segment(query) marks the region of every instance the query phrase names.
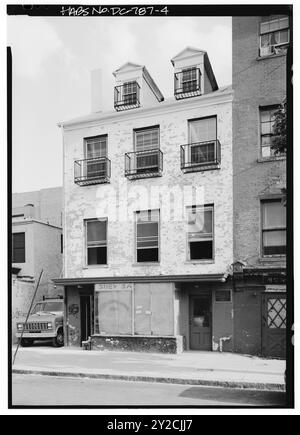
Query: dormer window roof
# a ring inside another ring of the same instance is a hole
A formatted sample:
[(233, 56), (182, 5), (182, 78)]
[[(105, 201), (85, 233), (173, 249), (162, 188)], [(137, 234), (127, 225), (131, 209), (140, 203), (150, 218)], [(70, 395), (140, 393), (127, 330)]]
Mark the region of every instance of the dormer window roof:
[(176, 99), (192, 97), (200, 95), (217, 90), (218, 86), (206, 51), (191, 47), (187, 47), (171, 59), (171, 61), (174, 67), (174, 94)]
[(112, 73), (116, 79), (114, 107), (117, 111), (140, 107), (154, 104), (156, 102), (160, 102), (164, 100), (164, 97), (145, 66), (130, 62), (129, 61)]

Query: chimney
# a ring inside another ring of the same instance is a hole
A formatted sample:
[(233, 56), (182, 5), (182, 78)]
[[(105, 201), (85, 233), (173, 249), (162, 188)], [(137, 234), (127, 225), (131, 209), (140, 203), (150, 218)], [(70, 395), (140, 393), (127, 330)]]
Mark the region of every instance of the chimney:
[(93, 113), (102, 111), (102, 71), (101, 69), (91, 70), (91, 110)]
[(32, 204), (26, 204), (24, 207), (24, 218), (34, 218), (35, 216), (35, 212), (34, 205)]

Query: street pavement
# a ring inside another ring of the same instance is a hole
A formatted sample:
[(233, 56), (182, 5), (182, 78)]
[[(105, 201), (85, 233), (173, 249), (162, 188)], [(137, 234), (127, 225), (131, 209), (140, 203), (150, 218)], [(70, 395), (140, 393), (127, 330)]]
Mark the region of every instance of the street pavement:
[(186, 352), (177, 355), (133, 352), (101, 351), (85, 351), (79, 348), (54, 348), (43, 345), (19, 349), (13, 369), (14, 373), (30, 373), (35, 374), (88, 377), (103, 379), (111, 379), (176, 383), (210, 386), (236, 387), (243, 388), (273, 390), (284, 390), (285, 386), (284, 381), (285, 361), (267, 359), (230, 353), (206, 352)]
[(256, 406), (269, 408), (274, 406), (283, 408), (285, 404), (285, 396), (284, 392), (257, 391), (219, 388), (210, 388), (199, 386), (158, 383), (134, 382), (127, 381), (68, 378), (64, 378), (36, 375), (15, 375), (13, 376), (12, 393), (12, 406), (123, 406), (127, 407), (134, 406), (150, 406), (154, 408), (158, 406), (192, 406), (199, 407), (203, 406), (250, 407)]

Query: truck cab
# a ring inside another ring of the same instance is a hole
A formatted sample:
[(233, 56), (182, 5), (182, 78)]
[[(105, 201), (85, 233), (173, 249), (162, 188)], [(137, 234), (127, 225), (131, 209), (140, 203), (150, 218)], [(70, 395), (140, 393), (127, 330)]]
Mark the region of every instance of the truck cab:
[(41, 301), (36, 303), (31, 312), (26, 323), (26, 319), (22, 319), (17, 322), (17, 330), (16, 337), (21, 340), (21, 346), (27, 347), (33, 344), (35, 340), (51, 340), (54, 347), (60, 347), (64, 345), (64, 331), (63, 327), (64, 311), (64, 302), (62, 298), (58, 297), (59, 298), (45, 298)]

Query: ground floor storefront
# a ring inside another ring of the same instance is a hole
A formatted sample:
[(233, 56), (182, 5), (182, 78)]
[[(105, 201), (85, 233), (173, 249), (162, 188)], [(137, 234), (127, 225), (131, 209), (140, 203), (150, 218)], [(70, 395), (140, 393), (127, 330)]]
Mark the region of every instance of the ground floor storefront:
[(82, 346), (82, 342), (89, 341), (93, 349), (104, 350), (179, 353), (188, 350), (231, 352), (253, 355), (261, 355), (281, 358), (285, 358), (286, 304), (285, 284), (264, 284), (256, 277), (247, 278), (243, 275), (224, 278), (224, 276), (185, 278), (170, 280), (157, 278), (153, 280), (124, 278), (106, 280), (98, 278), (92, 282), (82, 279), (64, 285), (65, 299), (65, 341), (68, 346)]

